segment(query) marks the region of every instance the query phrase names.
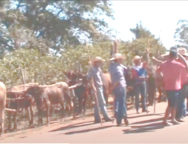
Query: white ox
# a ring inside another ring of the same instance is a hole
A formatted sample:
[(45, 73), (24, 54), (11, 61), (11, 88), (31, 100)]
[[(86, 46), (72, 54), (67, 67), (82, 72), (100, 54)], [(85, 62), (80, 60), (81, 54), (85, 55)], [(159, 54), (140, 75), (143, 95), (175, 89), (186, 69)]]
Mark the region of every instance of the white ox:
[(0, 134), (4, 133), (4, 127), (5, 113), (6, 99), (6, 87), (4, 83), (2, 82), (0, 82)]

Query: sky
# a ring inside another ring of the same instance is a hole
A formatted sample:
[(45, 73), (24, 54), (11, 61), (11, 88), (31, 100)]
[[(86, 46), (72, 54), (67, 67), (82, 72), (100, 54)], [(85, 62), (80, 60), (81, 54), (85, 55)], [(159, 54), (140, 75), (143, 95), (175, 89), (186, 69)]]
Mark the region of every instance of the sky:
[(168, 49), (172, 46), (174, 46), (176, 43), (174, 39), (174, 34), (176, 30), (178, 20), (183, 19), (187, 19), (188, 21), (188, 1), (174, 1), (166, 0), (164, 1), (160, 0), (156, 1), (150, 0), (145, 1), (141, 0), (137, 1), (133, 0), (132, 1), (128, 0), (112, 0), (112, 6), (114, 13), (114, 17), (115, 19), (109, 22), (109, 26), (113, 28), (116, 32), (115, 33), (117, 37), (117, 39), (121, 39), (125, 41), (131, 41), (134, 37), (134, 35), (130, 32), (130, 28), (135, 28), (137, 24), (141, 23), (143, 27), (150, 31), (155, 37), (155, 38), (159, 38), (162, 44)]

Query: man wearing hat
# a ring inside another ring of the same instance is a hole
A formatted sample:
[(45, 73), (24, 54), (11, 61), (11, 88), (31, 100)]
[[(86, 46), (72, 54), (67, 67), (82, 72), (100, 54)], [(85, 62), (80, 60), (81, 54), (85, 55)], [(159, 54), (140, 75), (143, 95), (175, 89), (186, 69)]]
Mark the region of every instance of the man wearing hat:
[(94, 115), (95, 123), (97, 123), (101, 122), (100, 114), (99, 111), (101, 110), (102, 113), (105, 120), (106, 121), (112, 121), (112, 120), (108, 115), (106, 106), (106, 102), (104, 96), (103, 89), (102, 72), (101, 67), (103, 63), (105, 60), (100, 57), (97, 56), (92, 62), (91, 65), (92, 65), (90, 69), (89, 70), (88, 75), (88, 79), (93, 82), (92, 85), (94, 91), (96, 96), (94, 112)]
[[(184, 78), (183, 81), (184, 81), (183, 83), (183, 87), (180, 95), (178, 99), (177, 109), (176, 116), (176, 120), (180, 122), (183, 122), (183, 119), (182, 119), (186, 114), (185, 99), (187, 96), (188, 98), (188, 74), (185, 75), (187, 76), (182, 78)], [(186, 67), (187, 67), (185, 61), (187, 61), (188, 59), (187, 51), (186, 48), (182, 47), (180, 47), (177, 49), (179, 54), (180, 54), (179, 56), (180, 58), (180, 55), (184, 57), (185, 59), (178, 58), (178, 61), (184, 65)]]
[(178, 57), (177, 48), (173, 47), (170, 50), (169, 57), (167, 60), (160, 65), (157, 71), (161, 76), (163, 80), (164, 88), (166, 92), (168, 101), (168, 106), (167, 106), (163, 122), (165, 125), (169, 125), (167, 121), (169, 114), (171, 114), (171, 121), (173, 124), (177, 124), (178, 122), (175, 120), (178, 101), (182, 87), (186, 74), (186, 66), (181, 63), (177, 61), (177, 55)]
[(139, 95), (141, 95), (142, 99), (141, 97), (142, 103), (142, 112), (148, 112), (146, 104), (147, 94), (147, 82), (146, 84), (147, 76), (147, 71), (145, 66), (146, 66), (143, 62), (142, 64), (141, 57), (137, 55), (136, 55), (133, 60), (134, 65), (133, 65), (132, 69), (132, 73), (134, 81), (135, 98), (135, 102), (136, 112), (139, 113)]
[[(186, 109), (187, 109), (188, 112), (188, 75), (187, 73), (187, 78), (184, 85), (183, 92), (184, 95), (187, 99), (187, 105), (186, 103), (187, 107)], [(184, 57), (187, 62), (188, 60), (188, 53), (187, 49), (183, 47), (184, 48), (180, 47), (182, 48), (178, 48), (178, 52)]]
[(111, 63), (110, 64), (109, 71), (110, 73), (113, 86), (112, 90), (114, 94), (114, 104), (115, 116), (117, 124), (117, 126), (120, 126), (122, 122), (122, 119), (124, 119), (125, 125), (128, 125), (127, 115), (126, 100), (126, 84), (125, 75), (127, 71), (127, 68), (123, 65), (122, 64), (124, 57), (119, 53), (115, 53), (113, 57), (110, 59)]
[[(186, 115), (185, 102), (185, 97), (187, 97), (188, 88), (187, 84), (188, 86), (188, 75), (186, 72), (186, 74), (182, 76), (182, 86), (181, 90), (179, 90), (180, 92), (177, 100), (176, 101), (177, 105), (176, 103), (176, 116), (175, 116), (177, 121), (179, 122), (183, 122), (182, 118)], [(188, 68), (188, 66), (186, 61), (187, 61), (188, 56), (186, 51), (187, 51), (186, 49), (182, 47), (176, 48), (177, 47), (174, 47), (170, 48), (170, 49), (167, 54), (163, 55), (163, 61), (160, 62), (161, 64), (165, 62), (165, 60), (171, 59), (171, 56), (174, 56), (176, 61), (182, 64), (187, 70)], [(155, 57), (154, 60), (156, 59)]]

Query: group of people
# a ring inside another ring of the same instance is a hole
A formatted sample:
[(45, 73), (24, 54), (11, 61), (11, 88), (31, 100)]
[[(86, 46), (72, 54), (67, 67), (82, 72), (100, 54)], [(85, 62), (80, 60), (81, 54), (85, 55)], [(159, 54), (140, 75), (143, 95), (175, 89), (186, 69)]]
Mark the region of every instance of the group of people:
[[(155, 86), (155, 81), (150, 80), (149, 78), (151, 75), (155, 78), (157, 77), (162, 80), (163, 88), (168, 101), (168, 104), (163, 121), (163, 125), (168, 125), (168, 117), (171, 113), (171, 119), (173, 124), (177, 124), (179, 122), (183, 122), (183, 118), (186, 114), (185, 98), (187, 97), (188, 93), (188, 79), (187, 74), (188, 68), (186, 50), (185, 48), (180, 48), (172, 47), (167, 55), (163, 55), (162, 58), (156, 58), (152, 56), (151, 61), (156, 65), (156, 69), (154, 73), (148, 63), (143, 61), (141, 56), (136, 55), (133, 60), (133, 65), (129, 69), (123, 65), (125, 58), (121, 53), (114, 53), (110, 59), (109, 72), (111, 77), (112, 85), (111, 89), (113, 93), (114, 97), (114, 114), (116, 121), (117, 126), (122, 125), (122, 119), (127, 126), (129, 123), (127, 115), (127, 107), (126, 100), (129, 89), (128, 89), (127, 85), (130, 81), (127, 78), (127, 74), (132, 81), (132, 86), (134, 86), (130, 89), (134, 92), (132, 94), (135, 98), (135, 104), (136, 112), (139, 113), (140, 100), (139, 98), (141, 94), (141, 102), (142, 112), (148, 112), (147, 105), (148, 95), (155, 95), (156, 91), (148, 82), (151, 81)], [(101, 122), (100, 111), (101, 111), (105, 121), (112, 121), (107, 111), (106, 102), (104, 97), (103, 80), (101, 67), (105, 61), (103, 58), (97, 56), (92, 62), (90, 68), (88, 72), (88, 78), (91, 82), (93, 90), (95, 94), (95, 99), (94, 118), (96, 123)]]
[(185, 48), (181, 48), (171, 47), (169, 55), (163, 56), (163, 57), (162, 61), (159, 61), (159, 67), (157, 70), (157, 74), (162, 77), (164, 90), (165, 90), (168, 101), (168, 105), (166, 109), (165, 114), (163, 121), (164, 125), (169, 125), (168, 121), (169, 114), (171, 114), (171, 122), (174, 124), (178, 124), (179, 122), (183, 122), (183, 119), (186, 115), (185, 98), (187, 97), (187, 93), (188, 73), (188, 69), (186, 49)]
[[(127, 126), (128, 124), (127, 115), (126, 104), (125, 99), (126, 101), (126, 81), (125, 77), (126, 71), (127, 68), (122, 64), (124, 59), (122, 55), (123, 54), (117, 53), (109, 60), (111, 61), (110, 64), (109, 71), (111, 76), (112, 84), (112, 89), (114, 96), (114, 104), (115, 116), (117, 124), (117, 125), (121, 125), (122, 121), (123, 118), (125, 123)], [(100, 109), (104, 117), (105, 121), (112, 121), (107, 112), (106, 103), (104, 96), (103, 89), (102, 71), (101, 68), (102, 65), (105, 60), (100, 57), (96, 57), (93, 61), (92, 63), (92, 67), (90, 69), (88, 73), (88, 78), (91, 79), (93, 89), (96, 94), (96, 102), (94, 114), (95, 120), (96, 123), (101, 121), (101, 118), (99, 112)]]

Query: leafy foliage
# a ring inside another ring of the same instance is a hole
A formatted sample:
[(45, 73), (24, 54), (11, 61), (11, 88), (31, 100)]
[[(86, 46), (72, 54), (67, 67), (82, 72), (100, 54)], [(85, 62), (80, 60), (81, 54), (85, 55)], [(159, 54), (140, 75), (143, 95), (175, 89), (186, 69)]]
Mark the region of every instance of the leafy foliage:
[(56, 78), (60, 79), (61, 81), (62, 77), (61, 67), (57, 67), (59, 66), (59, 61), (57, 58), (47, 55), (41, 55), (41, 54), (38, 50), (30, 49), (32, 50), (26, 49), (20, 49), (6, 55), (0, 62), (0, 72), (1, 70), (0, 76), (3, 81), (9, 86), (14, 85), (21, 84), (25, 82), (38, 82), (43, 84), (57, 81)]
[[(99, 56), (103, 57), (106, 61), (103, 66), (103, 71), (108, 71), (109, 61), (110, 57), (110, 53), (112, 45), (111, 41), (105, 41), (107, 42), (95, 43), (92, 45), (79, 45), (76, 47), (67, 49), (58, 56), (56, 55), (45, 54), (37, 49), (25, 49), (27, 48), (18, 49), (5, 55), (0, 61), (0, 72), (1, 70), (0, 77), (8, 86), (31, 82), (37, 82), (41, 84), (51, 84), (60, 81), (67, 81), (66, 77), (65, 77), (63, 72), (72, 70), (73, 71), (78, 71), (86, 74), (90, 66), (89, 61), (93, 59), (94, 57)], [(140, 55), (144, 57), (146, 48), (150, 47), (150, 53), (156, 54), (162, 52), (164, 49), (157, 40), (151, 37), (147, 37), (143, 38), (136, 39), (131, 42), (118, 42), (118, 49), (125, 57), (125, 65), (132, 65), (132, 59), (136, 54)]]
[(176, 40), (179, 44), (177, 45), (183, 46), (181, 45), (186, 46), (188, 46), (188, 20), (179, 20), (178, 22), (176, 31), (174, 36)]
[(1, 80), (5, 82), (8, 87), (12, 86), (13, 85), (21, 84), (31, 82), (37, 82), (41, 84), (50, 84), (54, 83), (58, 81), (66, 81), (66, 77), (65, 77), (63, 72), (66, 71), (74, 70), (84, 72), (82, 73), (87, 73), (88, 68), (90, 65), (88, 64), (91, 59), (95, 56), (99, 55), (103, 57), (106, 57), (106, 59), (109, 59), (109, 49), (107, 49), (102, 46), (108, 46), (105, 44), (100, 44), (100, 45), (93, 47), (95, 46), (78, 46), (77, 50), (75, 52), (75, 49), (71, 48), (62, 53), (62, 56), (46, 55), (45, 55), (38, 50), (36, 49), (19, 49), (9, 53), (4, 56), (4, 58), (0, 59), (0, 72), (1, 70), (0, 76)]
[[(4, 39), (8, 39), (12, 45), (8, 45), (10, 49), (16, 49), (24, 46), (32, 48), (38, 48), (35, 43), (36, 40), (42, 42), (45, 47), (43, 47), (42, 51), (49, 52), (49, 49), (54, 49), (58, 53), (71, 46), (71, 47), (88, 42), (92, 43), (97, 40), (109, 40), (110, 36), (108, 25), (105, 21), (105, 17), (112, 17), (112, 14), (110, 6), (110, 2), (102, 0), (94, 0), (90, 1), (80, 0), (67, 1), (57, 0), (8, 0), (0, 3), (0, 8), (3, 9), (0, 13), (2, 19), (1, 19), (0, 23), (2, 23), (4, 27), (4, 33), (0, 37), (4, 37)], [(2, 47), (2, 49), (7, 47)]]
[[(0, 62), (0, 78), (9, 86), (31, 82), (37, 82), (43, 84), (50, 84), (59, 81), (66, 81), (66, 78), (63, 72), (72, 70), (75, 71), (80, 71), (86, 74), (90, 65), (88, 61), (92, 60), (95, 56), (102, 56), (106, 61), (103, 66), (104, 71), (108, 71), (111, 47), (112, 47), (111, 36), (110, 30), (105, 20), (106, 16), (112, 18), (112, 14), (109, 1), (103, 0), (75, 0), (71, 1), (55, 0), (2, 0), (0, 3), (0, 53), (1, 57)], [(129, 29), (135, 34), (135, 39), (130, 42), (126, 42), (120, 41), (118, 45), (119, 52), (123, 53), (126, 57), (125, 62), (126, 65), (131, 65), (133, 56), (137, 54), (143, 56), (145, 55), (145, 51), (149, 48), (151, 53), (156, 54), (161, 52), (165, 49), (156, 38), (147, 30), (140, 25), (136, 25), (136, 28)]]

